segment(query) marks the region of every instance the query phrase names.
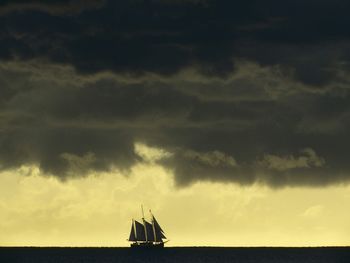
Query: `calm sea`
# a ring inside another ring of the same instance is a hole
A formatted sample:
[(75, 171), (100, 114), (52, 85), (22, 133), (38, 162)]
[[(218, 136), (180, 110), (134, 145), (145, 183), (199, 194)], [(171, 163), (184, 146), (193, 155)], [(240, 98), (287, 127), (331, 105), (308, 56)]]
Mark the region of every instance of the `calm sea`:
[(167, 248), (155, 250), (138, 250), (127, 248), (0, 248), (0, 263), (13, 263), (17, 262), (26, 263), (38, 263), (42, 262), (49, 263), (96, 263), (113, 262), (117, 263), (122, 262), (179, 262), (183, 263), (212, 262), (218, 263), (227, 262), (238, 263), (245, 262), (253, 263), (257, 262), (268, 263), (328, 263), (339, 262), (350, 263), (350, 248), (270, 248), (212, 248), (195, 247), (193, 248)]

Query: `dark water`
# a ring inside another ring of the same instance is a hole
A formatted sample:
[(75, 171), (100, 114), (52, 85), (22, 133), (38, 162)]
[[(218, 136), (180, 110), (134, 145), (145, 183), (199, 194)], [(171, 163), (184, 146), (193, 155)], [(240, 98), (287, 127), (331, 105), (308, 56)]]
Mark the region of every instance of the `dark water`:
[(243, 262), (252, 263), (258, 262), (267, 263), (328, 263), (339, 262), (350, 263), (350, 248), (251, 248), (170, 248), (147, 250), (138, 250), (127, 248), (0, 248), (0, 263), (13, 263), (17, 262), (26, 263), (37, 263), (41, 262), (50, 263), (83, 263), (126, 262), (189, 262), (193, 263), (204, 262), (220, 263), (225, 262), (235, 262), (239, 263)]

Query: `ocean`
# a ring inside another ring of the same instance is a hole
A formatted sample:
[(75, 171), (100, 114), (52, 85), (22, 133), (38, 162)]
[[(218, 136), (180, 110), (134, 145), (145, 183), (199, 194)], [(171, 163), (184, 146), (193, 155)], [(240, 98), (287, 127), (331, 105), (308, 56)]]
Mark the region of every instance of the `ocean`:
[(226, 262), (235, 263), (255, 263), (255, 262), (268, 263), (350, 263), (350, 247), (300, 248), (230, 248), (208, 247), (189, 247), (142, 250), (126, 248), (27, 248), (0, 248), (0, 263), (14, 263), (18, 262), (23, 263), (113, 263), (129, 262), (162, 262), (197, 263), (201, 262), (206, 263), (222, 263)]

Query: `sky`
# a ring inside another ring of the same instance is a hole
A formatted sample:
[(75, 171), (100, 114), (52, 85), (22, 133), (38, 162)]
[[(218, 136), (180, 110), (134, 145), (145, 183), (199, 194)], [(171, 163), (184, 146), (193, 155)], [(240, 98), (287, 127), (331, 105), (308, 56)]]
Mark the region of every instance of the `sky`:
[(140, 205), (152, 210), (170, 240), (169, 246), (350, 246), (350, 184), (349, 142), (350, 122), (350, 31), (349, 2), (344, 0), (263, 0), (121, 0), (63, 0), (41, 1), (7, 0), (0, 3), (0, 246), (126, 246), (132, 218), (141, 218)]

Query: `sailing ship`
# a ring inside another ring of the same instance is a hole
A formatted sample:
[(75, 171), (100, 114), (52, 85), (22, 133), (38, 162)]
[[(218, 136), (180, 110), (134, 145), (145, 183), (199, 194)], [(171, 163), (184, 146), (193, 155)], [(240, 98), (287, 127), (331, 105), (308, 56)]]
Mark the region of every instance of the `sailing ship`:
[(151, 216), (150, 222), (145, 220), (143, 211), (143, 207), (141, 205), (142, 213), (142, 222), (132, 219), (132, 224), (130, 233), (128, 241), (131, 242), (131, 247), (164, 247), (164, 244), (168, 241), (164, 241), (166, 238), (164, 232), (155, 218), (150, 209), (149, 211)]

